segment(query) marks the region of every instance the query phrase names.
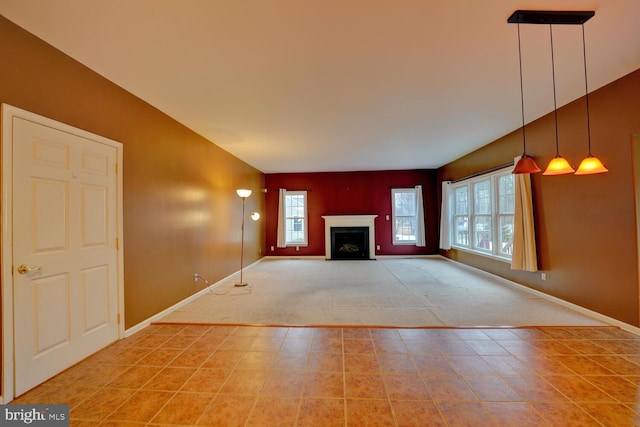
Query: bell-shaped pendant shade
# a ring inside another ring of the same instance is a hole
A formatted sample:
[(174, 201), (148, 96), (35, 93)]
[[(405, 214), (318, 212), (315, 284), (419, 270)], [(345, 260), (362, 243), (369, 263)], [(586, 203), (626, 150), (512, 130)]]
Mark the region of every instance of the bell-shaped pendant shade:
[(543, 173), (543, 175), (560, 175), (574, 173), (575, 171), (571, 166), (566, 159), (558, 155), (552, 159)]
[(596, 174), (608, 172), (608, 170), (597, 157), (590, 155), (584, 159), (579, 166), (577, 171), (574, 173), (577, 175), (581, 175)]
[(585, 92), (586, 115), (587, 133), (588, 155), (581, 163), (575, 173), (577, 175), (584, 175), (606, 173), (608, 170), (597, 157), (593, 156), (591, 150), (590, 116), (589, 101), (589, 97), (587, 73), (586, 50), (584, 23), (582, 25), (583, 58), (584, 68)]
[(518, 174), (537, 173), (541, 170), (536, 163), (533, 158), (525, 154), (519, 159), (512, 172), (514, 174)]

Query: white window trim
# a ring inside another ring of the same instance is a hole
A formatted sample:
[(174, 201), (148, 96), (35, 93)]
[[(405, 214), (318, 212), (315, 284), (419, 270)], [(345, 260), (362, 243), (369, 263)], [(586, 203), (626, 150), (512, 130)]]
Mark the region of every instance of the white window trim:
[[(305, 203), (304, 204), (303, 230), (304, 232), (304, 242), (294, 242), (286, 240), (287, 233), (285, 231), (285, 247), (304, 247), (308, 246), (308, 192), (305, 190), (295, 190), (291, 191), (287, 190), (285, 192), (285, 197), (291, 195), (303, 195)], [(284, 222), (286, 225), (286, 207), (283, 213), (284, 217)], [(286, 200), (284, 205), (286, 206)]]
[[(400, 192), (404, 193), (408, 193), (412, 192), (416, 198), (416, 204), (417, 202), (417, 189), (414, 187), (408, 187), (406, 188), (391, 188), (392, 226), (392, 244), (396, 246), (406, 245), (413, 246), (417, 246), (417, 236), (415, 236), (413, 241), (405, 240), (396, 240), (397, 233), (396, 232), (396, 216), (395, 209), (396, 211), (395, 200), (395, 194)], [(414, 214), (416, 221), (418, 220), (417, 208)], [(417, 234), (417, 228), (416, 231)]]
[[(451, 234), (455, 229), (453, 222), (456, 216), (455, 195), (455, 190), (460, 187), (467, 186), (468, 219), (469, 231), (468, 246), (462, 246), (456, 243), (454, 238), (451, 239), (451, 247), (461, 251), (483, 256), (505, 262), (510, 263), (512, 258), (499, 252), (498, 244), (499, 240), (499, 223), (498, 218), (501, 216), (498, 210), (499, 206), (498, 181), (501, 176), (512, 174), (513, 165), (504, 168), (466, 179), (451, 184), (451, 189), (454, 199), (450, 222), (451, 224)], [(474, 248), (474, 233), (472, 228), (473, 218), (474, 199), (473, 184), (489, 179), (492, 197), (491, 203), (492, 205), (492, 241), (494, 242), (492, 250), (485, 250)]]

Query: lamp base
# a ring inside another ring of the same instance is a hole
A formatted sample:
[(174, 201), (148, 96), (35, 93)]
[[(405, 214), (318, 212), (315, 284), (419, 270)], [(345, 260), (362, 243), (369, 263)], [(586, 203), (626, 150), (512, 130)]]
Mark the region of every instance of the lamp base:
[(237, 283), (233, 285), (236, 287), (245, 287), (249, 284), (245, 282), (241, 283)]

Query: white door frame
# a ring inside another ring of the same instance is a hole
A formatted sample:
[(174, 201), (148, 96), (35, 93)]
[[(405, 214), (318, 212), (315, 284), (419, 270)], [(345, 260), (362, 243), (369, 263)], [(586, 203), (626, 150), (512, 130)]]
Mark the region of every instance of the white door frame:
[(12, 204), (13, 182), (12, 160), (13, 156), (13, 118), (17, 117), (88, 139), (116, 148), (118, 170), (116, 175), (117, 207), (117, 235), (119, 246), (117, 257), (117, 281), (119, 322), (118, 323), (118, 335), (120, 339), (124, 337), (124, 276), (123, 237), (123, 185), (122, 170), (123, 148), (121, 143), (100, 136), (6, 104), (2, 104), (2, 112), (1, 165), (2, 171), (1, 227), (0, 231), (2, 256), (0, 262), (2, 273), (0, 279), (0, 283), (2, 302), (2, 346), (0, 354), (2, 381), (0, 385), (0, 403), (8, 403), (14, 399), (14, 318), (13, 291), (13, 208)]

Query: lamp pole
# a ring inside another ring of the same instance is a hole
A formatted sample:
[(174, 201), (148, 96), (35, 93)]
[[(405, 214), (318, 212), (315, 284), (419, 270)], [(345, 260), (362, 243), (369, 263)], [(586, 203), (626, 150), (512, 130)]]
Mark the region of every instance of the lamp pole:
[(235, 191), (242, 200), (242, 211), (241, 234), (241, 246), (240, 269), (240, 282), (234, 285), (237, 287), (243, 287), (248, 285), (243, 280), (243, 268), (244, 246), (244, 238), (245, 216), (245, 202), (247, 198), (251, 195), (252, 191), (247, 189), (239, 189)]
[(245, 215), (245, 205), (246, 197), (242, 197), (242, 213), (241, 236), (241, 249), (240, 272), (240, 283), (234, 285), (240, 287), (245, 286), (248, 284), (243, 282), (243, 267), (244, 245), (244, 237)]

